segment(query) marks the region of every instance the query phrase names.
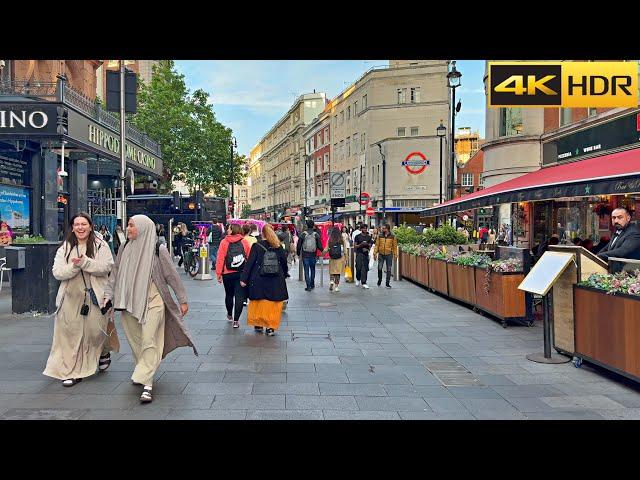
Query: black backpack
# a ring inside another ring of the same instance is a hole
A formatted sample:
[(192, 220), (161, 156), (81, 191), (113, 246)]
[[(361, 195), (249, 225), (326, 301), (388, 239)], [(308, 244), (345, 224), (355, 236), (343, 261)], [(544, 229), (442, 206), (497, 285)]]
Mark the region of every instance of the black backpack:
[(280, 264), (276, 250), (272, 249), (267, 249), (263, 244), (257, 243), (265, 252), (263, 257), (262, 262), (259, 268), (259, 274), (262, 276), (277, 276), (280, 272)]
[(329, 255), (331, 259), (338, 259), (342, 258), (343, 255), (342, 250), (342, 244), (340, 243), (336, 243), (332, 245), (331, 245), (329, 249)]
[(240, 241), (234, 242), (229, 244), (227, 252), (225, 259), (225, 265), (228, 270), (242, 271), (246, 262), (245, 250), (241, 239)]

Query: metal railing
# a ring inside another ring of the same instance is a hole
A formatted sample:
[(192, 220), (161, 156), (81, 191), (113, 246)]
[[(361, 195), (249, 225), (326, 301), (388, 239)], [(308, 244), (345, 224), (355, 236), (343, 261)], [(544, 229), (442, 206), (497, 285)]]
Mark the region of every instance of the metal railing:
[(0, 95), (5, 96), (13, 96), (34, 97), (41, 98), (53, 101), (57, 98), (57, 85), (55, 82), (23, 81), (2, 81), (0, 84)]

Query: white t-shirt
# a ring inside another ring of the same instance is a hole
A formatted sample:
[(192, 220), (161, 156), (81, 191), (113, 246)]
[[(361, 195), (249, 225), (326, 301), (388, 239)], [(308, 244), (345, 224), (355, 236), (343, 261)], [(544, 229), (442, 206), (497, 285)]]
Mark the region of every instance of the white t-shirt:
[(352, 234), (352, 239), (355, 244), (355, 240), (356, 236), (360, 234), (361, 232), (361, 230), (360, 229), (356, 229)]

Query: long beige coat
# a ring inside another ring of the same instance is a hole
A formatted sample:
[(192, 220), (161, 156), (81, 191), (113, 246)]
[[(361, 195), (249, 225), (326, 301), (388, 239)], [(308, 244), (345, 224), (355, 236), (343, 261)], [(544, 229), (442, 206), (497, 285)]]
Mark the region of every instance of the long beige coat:
[[(159, 245), (159, 256), (154, 255), (151, 278), (159, 291), (165, 306), (165, 322), (163, 359), (172, 351), (179, 347), (186, 346), (192, 346), (195, 355), (198, 355), (196, 348), (187, 328), (182, 319), (179, 308), (170, 293), (169, 285), (174, 292), (180, 304), (187, 303), (186, 291), (173, 263), (165, 245)], [(105, 298), (112, 299), (120, 261), (124, 250), (121, 246), (105, 290)]]
[[(343, 237), (343, 256), (339, 259), (329, 259), (329, 275), (344, 275), (346, 265), (347, 245)], [(329, 247), (327, 242), (327, 245), (323, 251), (323, 254), (329, 252)]]

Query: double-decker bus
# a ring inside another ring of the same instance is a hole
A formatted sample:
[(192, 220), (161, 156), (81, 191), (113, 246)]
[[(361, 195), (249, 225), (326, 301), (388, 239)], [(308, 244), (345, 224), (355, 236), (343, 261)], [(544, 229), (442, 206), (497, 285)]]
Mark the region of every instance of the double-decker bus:
[(227, 202), (225, 198), (217, 197), (205, 197), (199, 209), (195, 196), (162, 195), (154, 194), (127, 195), (127, 213), (129, 217), (138, 214), (146, 215), (156, 223), (164, 225), (168, 229), (169, 220), (173, 217), (173, 225), (183, 221), (190, 229), (194, 221), (218, 223), (226, 224)]

